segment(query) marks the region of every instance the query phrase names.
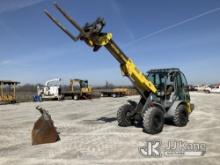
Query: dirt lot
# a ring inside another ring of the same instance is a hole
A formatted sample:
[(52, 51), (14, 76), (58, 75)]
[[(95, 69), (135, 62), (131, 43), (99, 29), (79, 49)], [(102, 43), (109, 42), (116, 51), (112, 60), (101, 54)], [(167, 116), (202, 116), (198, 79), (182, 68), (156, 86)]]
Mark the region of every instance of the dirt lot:
[[(89, 101), (78, 101), (68, 100), (59, 102), (55, 101), (38, 103), (23, 103), (12, 105), (0, 105), (0, 164), (10, 165), (11, 164), (21, 165), (38, 164), (104, 164), (156, 164), (192, 164), (196, 165), (219, 164), (220, 158), (220, 95), (208, 94), (192, 93), (191, 97), (196, 106), (195, 110), (190, 117), (190, 122), (186, 127), (180, 128), (173, 126), (165, 125), (163, 132), (157, 135), (150, 135), (142, 132), (142, 128), (133, 127), (123, 128), (117, 126), (116, 116), (116, 112), (119, 106), (126, 102), (127, 99), (139, 100), (139, 96), (135, 96), (120, 98), (106, 98), (96, 99)], [(207, 151), (204, 156), (176, 156), (156, 158), (147, 158), (140, 154), (138, 148), (145, 142), (153, 139), (157, 139), (161, 140), (163, 144), (168, 142), (168, 140), (180, 140), (197, 143), (206, 143)], [(34, 146), (31, 145), (31, 131), (34, 123), (40, 115), (35, 109), (35, 105), (40, 105), (49, 111), (60, 133), (61, 141), (56, 143)]]

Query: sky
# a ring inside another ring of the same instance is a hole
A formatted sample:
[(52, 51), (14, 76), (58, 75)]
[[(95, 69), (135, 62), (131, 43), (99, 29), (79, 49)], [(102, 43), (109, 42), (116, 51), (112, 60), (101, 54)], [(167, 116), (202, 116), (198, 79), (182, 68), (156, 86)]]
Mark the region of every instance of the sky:
[[(126, 55), (131, 58), (143, 73), (153, 68), (159, 68), (178, 67), (184, 72), (190, 84), (219, 83), (220, 79), (220, 0), (116, 0), (57, 0), (56, 2), (83, 26), (87, 22), (93, 21), (98, 17), (104, 17), (107, 24), (103, 31), (113, 33), (113, 38)], [(86, 45), (82, 42), (74, 42), (70, 39), (47, 18), (43, 12), (45, 8), (75, 34), (77, 33), (72, 26), (57, 12), (53, 6), (54, 0), (0, 0), (0, 79), (15, 80), (19, 81), (23, 84), (28, 83), (44, 83), (46, 80), (59, 77), (66, 83), (72, 78), (88, 79), (91, 85), (103, 85), (107, 81), (117, 85), (126, 85), (131, 83), (126, 77), (122, 77), (118, 63), (105, 48), (95, 53)]]

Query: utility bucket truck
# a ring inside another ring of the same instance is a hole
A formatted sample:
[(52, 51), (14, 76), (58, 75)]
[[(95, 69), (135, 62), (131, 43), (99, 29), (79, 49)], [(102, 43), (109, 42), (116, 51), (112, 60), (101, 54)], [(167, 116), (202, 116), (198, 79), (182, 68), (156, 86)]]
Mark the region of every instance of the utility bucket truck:
[(158, 69), (150, 70), (146, 75), (141, 72), (130, 58), (126, 56), (113, 39), (111, 33), (102, 32), (105, 25), (105, 20), (99, 17), (95, 22), (91, 23), (87, 23), (82, 27), (73, 19), (60, 7), (56, 4), (54, 4), (56, 9), (79, 31), (79, 35), (75, 36), (55, 19), (54, 17), (45, 10), (46, 15), (64, 32), (74, 41), (80, 40), (85, 42), (88, 46), (93, 48), (93, 51), (98, 51), (101, 47), (105, 47), (109, 52), (118, 62), (122, 71), (123, 75), (129, 78), (138, 91), (141, 97), (140, 101), (137, 103), (133, 101), (130, 101), (126, 104), (120, 107), (117, 114), (118, 125), (123, 127), (130, 126), (136, 123), (143, 123), (143, 131), (151, 134), (155, 134), (161, 132), (163, 128), (165, 119), (170, 119), (177, 126), (181, 127), (187, 125), (189, 118), (189, 114), (193, 111), (193, 106), (190, 102), (190, 96), (188, 91), (188, 87), (186, 79), (184, 75), (178, 68)]

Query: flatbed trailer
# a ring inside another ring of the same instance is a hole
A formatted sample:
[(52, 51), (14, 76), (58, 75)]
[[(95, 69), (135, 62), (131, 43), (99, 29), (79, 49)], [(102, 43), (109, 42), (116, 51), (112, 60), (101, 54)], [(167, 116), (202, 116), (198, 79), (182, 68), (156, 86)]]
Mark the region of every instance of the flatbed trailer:
[(113, 98), (118, 97), (122, 97), (127, 95), (128, 93), (127, 89), (122, 89), (118, 88), (120, 89), (114, 88), (116, 89), (108, 89), (100, 90), (99, 92), (101, 93), (101, 97), (115, 97)]
[(73, 91), (68, 91), (66, 92), (62, 92), (62, 95), (64, 99), (68, 97), (71, 97), (73, 100), (86, 99), (90, 98), (92, 96), (85, 94), (87, 93), (81, 93), (80, 91), (76, 92), (78, 91), (71, 92)]

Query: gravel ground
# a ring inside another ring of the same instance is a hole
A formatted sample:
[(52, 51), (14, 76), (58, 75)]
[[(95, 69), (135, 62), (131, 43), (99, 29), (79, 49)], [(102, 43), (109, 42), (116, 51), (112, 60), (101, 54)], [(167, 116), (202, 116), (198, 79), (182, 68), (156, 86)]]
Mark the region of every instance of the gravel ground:
[[(10, 165), (11, 164), (33, 165), (52, 164), (62, 165), (67, 164), (124, 164), (128, 165), (137, 164), (172, 164), (180, 164), (184, 165), (189, 164), (197, 164), (201, 165), (214, 164), (219, 164), (220, 160), (220, 112), (220, 95), (196, 93), (191, 93), (192, 102), (196, 105), (194, 112), (190, 115), (190, 120), (187, 126), (179, 128), (171, 125), (165, 125), (162, 133), (155, 135), (150, 135), (142, 132), (142, 128), (133, 126), (124, 128), (117, 126), (116, 115), (118, 107), (124, 104), (129, 99), (138, 100), (139, 96), (134, 96), (119, 98), (104, 98), (91, 100), (77, 101), (70, 100), (45, 102), (39, 103), (23, 103), (12, 105), (0, 105), (0, 164)], [(165, 151), (165, 145), (170, 140), (181, 140), (190, 143), (202, 143), (206, 145), (207, 151), (204, 156), (164, 156), (156, 158), (143, 156), (139, 151), (139, 147), (143, 145), (146, 141), (154, 140), (156, 139), (162, 141), (161, 152)], [(61, 139), (59, 142), (34, 146), (31, 145), (31, 131), (34, 123), (40, 115), (35, 109), (38, 104), (49, 111), (60, 134)]]

